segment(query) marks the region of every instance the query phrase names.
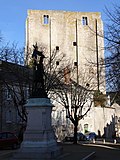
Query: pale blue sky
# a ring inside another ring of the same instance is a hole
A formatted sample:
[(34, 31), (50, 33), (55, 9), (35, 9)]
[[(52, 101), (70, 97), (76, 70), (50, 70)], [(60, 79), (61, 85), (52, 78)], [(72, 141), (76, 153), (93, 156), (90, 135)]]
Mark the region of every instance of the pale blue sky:
[(120, 1), (119, 3), (120, 0), (0, 0), (0, 29), (2, 36), (4, 39), (4, 41), (8, 41), (12, 42), (14, 41), (18, 43), (18, 46), (23, 47), (25, 42), (25, 22), (27, 15), (27, 11), (28, 9), (47, 10), (60, 10), (88, 12), (101, 12), (103, 21), (107, 20), (106, 19), (105, 12), (104, 14), (105, 6), (111, 10), (114, 3), (119, 5)]

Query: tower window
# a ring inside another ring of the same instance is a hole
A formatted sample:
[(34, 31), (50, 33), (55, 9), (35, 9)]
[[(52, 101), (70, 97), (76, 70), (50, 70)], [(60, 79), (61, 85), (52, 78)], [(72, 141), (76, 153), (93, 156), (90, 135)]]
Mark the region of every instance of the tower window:
[(88, 25), (88, 21), (87, 17), (82, 17), (82, 25)]
[(74, 66), (77, 66), (77, 62), (74, 62)]
[(59, 51), (59, 46), (56, 46), (56, 50)]
[(48, 24), (49, 22), (49, 15), (44, 15), (44, 24)]
[(56, 65), (59, 65), (59, 61), (56, 61)]
[(77, 42), (73, 42), (73, 46), (77, 46)]

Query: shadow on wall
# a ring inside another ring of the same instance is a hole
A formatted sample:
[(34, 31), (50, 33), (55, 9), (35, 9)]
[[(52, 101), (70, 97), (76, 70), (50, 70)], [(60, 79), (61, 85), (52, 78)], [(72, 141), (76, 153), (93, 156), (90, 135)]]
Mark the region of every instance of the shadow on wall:
[(103, 138), (111, 138), (109, 139), (113, 138), (114, 135), (115, 137), (116, 129), (116, 125), (117, 127), (116, 123), (117, 125), (116, 117), (114, 116), (112, 116), (112, 122), (111, 120), (109, 124), (107, 123), (105, 128), (104, 126), (104, 135), (103, 133), (102, 135), (100, 130), (98, 130), (98, 134), (97, 132), (98, 137)]
[(102, 137), (107, 138), (113, 138), (114, 135), (115, 137), (115, 131), (116, 133), (115, 129), (116, 130), (115, 126), (116, 128), (116, 117), (114, 116), (112, 116), (112, 121), (110, 121), (109, 125), (108, 122), (105, 128), (104, 126), (104, 133)]

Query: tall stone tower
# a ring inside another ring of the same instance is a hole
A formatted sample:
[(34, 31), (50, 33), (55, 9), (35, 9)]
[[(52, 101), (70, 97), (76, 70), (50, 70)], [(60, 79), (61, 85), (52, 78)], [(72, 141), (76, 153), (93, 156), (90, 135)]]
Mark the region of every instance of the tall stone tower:
[(63, 11), (41, 10), (28, 10), (28, 16), (26, 22), (26, 55), (27, 57), (28, 50), (32, 49), (33, 44), (37, 43), (37, 44), (41, 46), (41, 45), (45, 47), (47, 50), (46, 54), (50, 55), (53, 49), (54, 50), (55, 49), (60, 51), (60, 52), (66, 54), (73, 63), (73, 65), (77, 66), (77, 73), (79, 76), (79, 71), (84, 69), (87, 68), (87, 72), (93, 76), (95, 76), (94, 80), (95, 80), (97, 85), (99, 83), (100, 90), (104, 92), (105, 92), (105, 70), (101, 64), (103, 64), (104, 60), (104, 40), (102, 36), (100, 35), (103, 35), (103, 23), (101, 19), (101, 14), (98, 12), (75, 12)]

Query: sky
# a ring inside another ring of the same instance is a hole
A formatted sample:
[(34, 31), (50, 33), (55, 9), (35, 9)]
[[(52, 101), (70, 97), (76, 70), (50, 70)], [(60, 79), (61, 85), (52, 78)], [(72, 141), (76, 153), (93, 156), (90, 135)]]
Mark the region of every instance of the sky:
[(27, 10), (31, 9), (36, 10), (62, 10), (69, 11), (88, 12), (101, 12), (103, 22), (105, 22), (107, 17), (106, 18), (105, 10), (105, 6), (110, 10), (112, 10), (113, 6), (113, 4), (119, 4), (120, 2), (119, 3), (120, 0), (0, 0), (0, 37), (1, 35), (4, 43), (8, 42), (13, 43), (11, 42), (16, 42), (18, 45), (18, 47), (24, 47), (25, 43), (25, 23), (27, 16)]

